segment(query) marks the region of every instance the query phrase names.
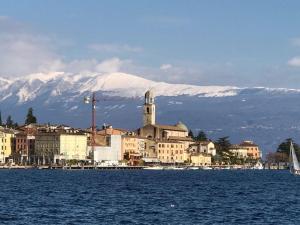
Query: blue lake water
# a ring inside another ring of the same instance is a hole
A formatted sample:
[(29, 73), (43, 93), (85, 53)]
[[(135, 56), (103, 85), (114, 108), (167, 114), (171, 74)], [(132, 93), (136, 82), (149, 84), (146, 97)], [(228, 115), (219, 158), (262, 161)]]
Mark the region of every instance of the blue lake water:
[(291, 176), (288, 171), (75, 171), (53, 170), (0, 170), (0, 224), (300, 224), (300, 177)]

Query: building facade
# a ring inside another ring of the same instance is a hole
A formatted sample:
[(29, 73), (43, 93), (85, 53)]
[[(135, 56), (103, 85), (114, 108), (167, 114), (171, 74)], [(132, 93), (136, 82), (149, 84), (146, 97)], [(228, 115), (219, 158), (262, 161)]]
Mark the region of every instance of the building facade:
[(261, 152), (258, 145), (256, 144), (252, 141), (243, 141), (239, 146), (247, 149), (247, 157), (251, 159), (260, 159), (261, 157)]
[(231, 152), (238, 158), (241, 159), (247, 159), (248, 157), (248, 149), (242, 146), (238, 145), (231, 145), (230, 149), (228, 150)]
[(200, 153), (192, 153), (190, 157), (190, 159), (191, 165), (196, 166), (210, 166), (211, 164), (211, 156), (210, 154)]
[[(107, 137), (107, 145), (103, 146), (95, 146), (94, 149), (94, 160), (97, 164), (98, 163), (105, 161), (111, 161), (116, 163), (117, 165), (118, 161), (122, 160), (122, 154), (121, 150), (122, 146), (122, 140), (121, 135), (110, 135), (108, 136)], [(91, 146), (89, 146), (89, 151), (91, 151)]]
[(87, 137), (84, 133), (79, 133), (73, 130), (51, 130), (53, 131), (39, 133), (36, 135), (35, 144), (35, 160), (40, 164), (46, 164), (57, 163), (59, 164), (67, 160), (86, 160), (87, 154)]
[(15, 130), (1, 127), (0, 130), (0, 163), (7, 163), (9, 159), (12, 155), (13, 151), (15, 148), (15, 135), (16, 131)]
[(186, 151), (185, 152), (185, 147), (184, 143), (171, 141), (163, 140), (156, 142), (157, 156), (157, 157), (161, 163), (183, 163), (188, 159), (188, 155)]
[(211, 156), (215, 156), (216, 154), (216, 149), (214, 143), (210, 141), (199, 141), (201, 142), (197, 142), (190, 144), (189, 152), (190, 151), (192, 153), (201, 153), (210, 154)]

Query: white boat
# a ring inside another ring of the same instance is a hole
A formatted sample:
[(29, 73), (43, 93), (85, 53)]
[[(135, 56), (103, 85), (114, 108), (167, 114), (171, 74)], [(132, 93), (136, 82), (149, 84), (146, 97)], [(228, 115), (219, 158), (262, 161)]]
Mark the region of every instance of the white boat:
[(292, 143), (291, 141), (290, 150), (290, 172), (295, 175), (300, 175), (300, 169), (298, 160)]
[(185, 168), (188, 170), (199, 170), (199, 167), (193, 166)]
[(264, 169), (264, 168), (261, 162), (259, 161), (251, 168), (253, 169), (260, 170)]
[(212, 168), (207, 166), (204, 166), (200, 168), (203, 170), (212, 170)]
[(165, 169), (161, 166), (153, 166), (151, 167), (145, 167), (142, 169), (147, 170), (161, 170)]
[(183, 167), (177, 167), (173, 166), (170, 166), (162, 168), (165, 170), (184, 170), (187, 168)]

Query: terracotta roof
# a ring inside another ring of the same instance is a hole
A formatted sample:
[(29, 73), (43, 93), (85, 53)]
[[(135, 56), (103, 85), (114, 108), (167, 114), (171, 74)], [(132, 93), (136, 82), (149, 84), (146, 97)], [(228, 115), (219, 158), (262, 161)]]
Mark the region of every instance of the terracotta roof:
[(245, 147), (240, 145), (234, 144), (235, 145), (231, 145), (230, 148), (231, 149), (245, 149)]
[(252, 142), (241, 142), (243, 143), (239, 144), (240, 146), (247, 147), (257, 147), (259, 146)]
[(170, 136), (169, 139), (171, 140), (186, 141), (193, 141), (193, 139), (192, 138), (188, 136), (189, 137), (184, 137)]
[(178, 126), (168, 125), (154, 124), (156, 125), (152, 125), (160, 129), (169, 130), (177, 131), (181, 131), (186, 132), (186, 130), (179, 127)]

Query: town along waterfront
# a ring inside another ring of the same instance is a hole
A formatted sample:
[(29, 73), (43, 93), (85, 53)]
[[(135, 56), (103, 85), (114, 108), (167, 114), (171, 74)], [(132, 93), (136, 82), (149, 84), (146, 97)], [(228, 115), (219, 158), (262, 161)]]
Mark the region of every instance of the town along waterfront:
[(300, 184), (300, 178), (290, 175), (288, 171), (261, 171), (247, 170), (233, 171), (229, 170), (217, 171), (93, 171), (80, 170), (76, 171), (54, 170), (1, 170), (0, 177), (1, 200), (0, 211), (0, 218), (1, 224), (300, 224), (299, 214), (300, 210), (299, 200), (300, 196), (299, 188)]

